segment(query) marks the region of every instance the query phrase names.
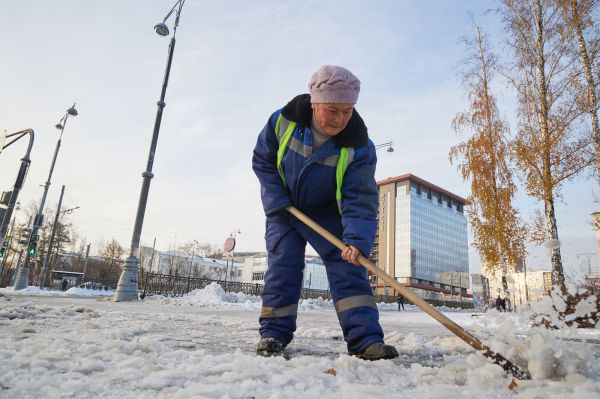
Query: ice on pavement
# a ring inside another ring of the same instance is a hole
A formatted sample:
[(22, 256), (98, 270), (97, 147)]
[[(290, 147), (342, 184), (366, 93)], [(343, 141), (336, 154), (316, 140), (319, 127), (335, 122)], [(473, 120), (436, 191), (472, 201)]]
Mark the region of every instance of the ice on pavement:
[(0, 398), (42, 397), (197, 398), (479, 398), (600, 398), (600, 329), (590, 330), (565, 329), (553, 331), (532, 327), (528, 313), (500, 313), (494, 310), (483, 314), (464, 312), (446, 312), (447, 316), (507, 357), (528, 360), (532, 381), (517, 381), (517, 386), (510, 390), (511, 377), (415, 307), (407, 305), (407, 311), (398, 312), (395, 304), (380, 304), (380, 317), (388, 342), (396, 346), (401, 354), (400, 359), (368, 362), (347, 355), (335, 312), (330, 301), (304, 300), (299, 308), (297, 336), (288, 348), (291, 358), (262, 358), (253, 353), (258, 337), (258, 319), (261, 298), (240, 293), (226, 293), (216, 284), (179, 298), (151, 297), (143, 301), (114, 303), (108, 298), (63, 296), (17, 295), (5, 289), (0, 301)]

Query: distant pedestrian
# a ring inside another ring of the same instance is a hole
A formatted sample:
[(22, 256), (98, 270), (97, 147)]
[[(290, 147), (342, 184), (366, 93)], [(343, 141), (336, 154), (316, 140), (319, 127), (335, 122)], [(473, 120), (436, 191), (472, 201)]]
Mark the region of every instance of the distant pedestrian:
[(397, 300), (398, 306), (398, 311), (405, 310), (404, 307), (405, 300), (403, 296), (404, 295), (398, 294)]
[(62, 291), (66, 291), (69, 283), (68, 282), (66, 279), (63, 279), (62, 284), (61, 282), (62, 287)]
[(498, 311), (502, 311), (503, 305), (503, 301), (500, 297), (500, 295), (498, 295), (495, 302), (495, 306)]

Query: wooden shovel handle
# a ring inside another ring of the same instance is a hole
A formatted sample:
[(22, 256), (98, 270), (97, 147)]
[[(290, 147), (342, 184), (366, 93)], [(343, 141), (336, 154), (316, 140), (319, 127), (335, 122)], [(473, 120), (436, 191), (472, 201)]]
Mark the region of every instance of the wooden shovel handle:
[[(476, 350), (482, 352), (486, 357), (490, 358), (504, 369), (518, 379), (531, 379), (529, 373), (520, 369), (507, 359), (501, 355), (493, 352), (477, 338), (469, 333), (419, 297), (414, 294), (408, 289), (400, 284), (392, 277), (379, 268), (372, 262), (362, 255), (359, 255), (358, 262), (373, 274), (377, 275), (386, 283), (401, 294), (406, 298), (448, 329)], [(347, 245), (334, 235), (322, 227), (296, 208), (292, 206), (289, 206), (285, 209), (332, 244), (342, 251), (346, 249)]]

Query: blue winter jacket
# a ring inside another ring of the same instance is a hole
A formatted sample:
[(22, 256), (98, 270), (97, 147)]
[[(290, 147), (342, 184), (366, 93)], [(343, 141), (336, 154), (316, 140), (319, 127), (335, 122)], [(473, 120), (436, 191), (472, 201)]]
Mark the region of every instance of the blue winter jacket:
[[(378, 200), (375, 178), (376, 154), (373, 143), (369, 140), (366, 126), (355, 109), (347, 127), (340, 133), (324, 143), (316, 152), (312, 154), (312, 134), (311, 130), (312, 112), (309, 94), (304, 94), (296, 97), (282, 109), (273, 113), (259, 135), (253, 155), (253, 169), (261, 183), (261, 196), (265, 214), (269, 217), (279, 215), (286, 206), (292, 205), (318, 221), (331, 221), (327, 225), (341, 219), (343, 235), (341, 239), (347, 244), (357, 247), (364, 256), (369, 256), (374, 241), (377, 225), (376, 221)], [(275, 125), (280, 114), (289, 121), (294, 121), (298, 123), (292, 135), (282, 161), (282, 166), (286, 180), (285, 188), (277, 169), (277, 152), (279, 144), (275, 130)], [(336, 199), (336, 164), (342, 147), (351, 147), (351, 159), (345, 173), (342, 188), (342, 211), (340, 216)]]

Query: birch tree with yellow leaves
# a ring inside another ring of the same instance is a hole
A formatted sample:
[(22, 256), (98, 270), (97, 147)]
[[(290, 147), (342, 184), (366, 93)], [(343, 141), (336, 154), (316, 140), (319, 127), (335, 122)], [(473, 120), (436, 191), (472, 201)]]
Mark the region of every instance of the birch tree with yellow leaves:
[(474, 245), (478, 251), (484, 270), (489, 273), (501, 272), (504, 292), (508, 289), (506, 274), (509, 265), (515, 265), (518, 258), (523, 256), (523, 243), (525, 230), (520, 221), (517, 210), (513, 207), (512, 202), (516, 189), (509, 163), (509, 146), (507, 140), (509, 129), (507, 123), (501, 118), (490, 84), (497, 70), (497, 59), (489, 49), (489, 42), (479, 26), (473, 22), (473, 35), (464, 40), (468, 55), (463, 64), (462, 83), (466, 90), (469, 104), (469, 109), (456, 115), (452, 123), (453, 129), (458, 133), (470, 134), (470, 139), (451, 148), (449, 156), (452, 163), (456, 162), (463, 179), (470, 181), (471, 190), (466, 211), (474, 234)]
[(581, 79), (583, 83), (582, 98), (582, 108), (588, 114), (591, 127), (592, 139), (594, 146), (594, 160), (596, 176), (600, 182), (600, 127), (598, 117), (598, 68), (594, 61), (597, 57), (599, 41), (598, 30), (594, 23), (593, 14), (598, 8), (599, 2), (595, 0), (557, 0), (562, 10), (562, 14), (566, 29), (562, 32), (577, 45), (575, 50), (579, 56), (579, 61), (582, 70)]
[[(510, 75), (518, 97), (518, 131), (512, 145), (516, 166), (522, 176), (527, 193), (543, 203), (543, 238), (557, 243), (559, 238), (555, 209), (555, 202), (560, 199), (560, 191), (563, 184), (574, 178), (592, 163), (592, 149), (590, 136), (584, 127), (581, 108), (577, 104), (577, 83), (581, 72), (576, 66), (576, 59), (563, 32), (566, 28), (560, 16), (561, 8), (555, 0), (502, 0), (501, 11), (509, 37), (508, 42), (515, 56)], [(565, 292), (564, 277), (560, 248), (552, 245), (551, 252), (552, 276), (553, 283)]]

